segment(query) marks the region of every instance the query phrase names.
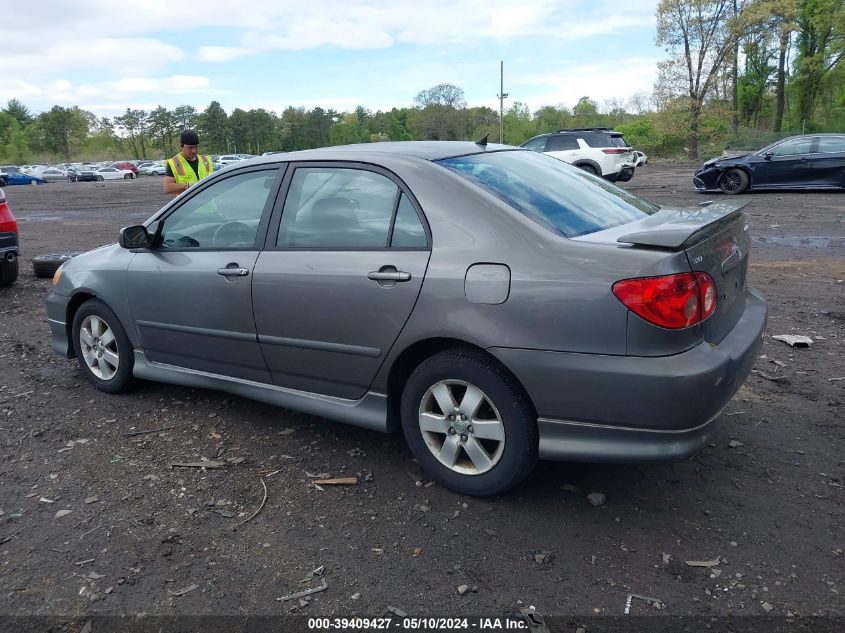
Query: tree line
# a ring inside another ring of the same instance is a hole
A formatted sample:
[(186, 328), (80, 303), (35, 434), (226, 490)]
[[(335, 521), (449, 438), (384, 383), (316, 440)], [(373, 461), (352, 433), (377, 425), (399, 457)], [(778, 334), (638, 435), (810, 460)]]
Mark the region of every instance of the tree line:
[[(657, 24), (656, 43), (666, 50), (668, 57), (659, 64), (657, 81), (652, 92), (598, 102), (584, 95), (574, 107), (547, 105), (532, 111), (522, 102), (512, 102), (504, 116), (505, 143), (517, 144), (537, 134), (567, 127), (606, 126), (621, 130), (631, 144), (653, 155), (713, 155), (726, 148), (753, 149), (789, 133), (809, 131), (845, 131), (845, 0), (661, 0), (656, 10)], [(0, 112), (0, 161), (21, 164), (37, 159), (163, 158), (177, 153), (179, 132), (189, 127), (200, 131), (203, 153), (260, 153), (266, 151), (291, 151), (329, 145), (394, 140), (476, 140), (488, 133), (491, 141), (498, 141), (499, 113), (487, 107), (468, 107), (463, 89), (446, 82), (419, 92), (413, 106), (373, 112), (362, 105), (350, 112), (287, 107), (279, 114), (262, 108), (227, 112), (214, 100), (202, 112), (189, 105), (147, 111), (129, 108), (121, 115), (108, 119), (76, 107), (56, 106), (34, 115), (21, 101), (12, 98)]]

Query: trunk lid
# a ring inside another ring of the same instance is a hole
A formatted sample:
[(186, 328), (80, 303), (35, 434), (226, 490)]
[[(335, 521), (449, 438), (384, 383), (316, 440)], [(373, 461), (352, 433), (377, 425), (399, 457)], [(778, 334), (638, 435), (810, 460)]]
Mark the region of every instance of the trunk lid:
[[(617, 242), (631, 244), (637, 247), (684, 251), (691, 270), (706, 272), (713, 278), (717, 290), (717, 310), (701, 324), (704, 341), (718, 344), (738, 321), (745, 309), (748, 264), (751, 241), (748, 229), (748, 217), (741, 211), (751, 201), (728, 201), (706, 204), (696, 209), (663, 210), (637, 223), (636, 230), (621, 235), (616, 238)], [(633, 227), (628, 224), (627, 231)]]

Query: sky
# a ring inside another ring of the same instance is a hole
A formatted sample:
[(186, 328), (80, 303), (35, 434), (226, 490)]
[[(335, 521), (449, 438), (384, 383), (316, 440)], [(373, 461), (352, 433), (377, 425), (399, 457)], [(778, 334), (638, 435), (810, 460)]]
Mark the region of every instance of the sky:
[(321, 0), (204, 0), (187, 2), (148, 0), (40, 0), (34, 6), (24, 2), (4, 3), (0, 25), (0, 106), (15, 97), (36, 113), (56, 105), (80, 107), (105, 117), (123, 113), (127, 107), (147, 109), (193, 105), (201, 110), (216, 99), (227, 111), (262, 107), (279, 113), (288, 106), (349, 111), (360, 105), (372, 111), (411, 106), (418, 92), (444, 82), (463, 88), (468, 105), (498, 108), (500, 61), (504, 62), (505, 108), (519, 100), (533, 111), (545, 105), (572, 107), (583, 95), (601, 103), (614, 98), (624, 102), (637, 92), (651, 92), (657, 73), (656, 63), (666, 54), (654, 44), (656, 0)]

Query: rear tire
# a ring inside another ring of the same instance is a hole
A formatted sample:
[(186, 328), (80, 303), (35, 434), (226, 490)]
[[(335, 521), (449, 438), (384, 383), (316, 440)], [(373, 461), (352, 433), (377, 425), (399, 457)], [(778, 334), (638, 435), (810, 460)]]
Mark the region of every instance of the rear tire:
[(744, 170), (735, 168), (729, 170), (723, 174), (719, 180), (719, 186), (723, 193), (730, 195), (734, 195), (742, 193), (748, 188), (749, 182), (748, 174)]
[(132, 346), (119, 319), (107, 305), (98, 299), (90, 299), (80, 306), (73, 319), (72, 334), (74, 349), (82, 371), (88, 381), (101, 391), (114, 394), (124, 392), (133, 385), (132, 369), (134, 361)]
[(528, 397), (512, 375), (494, 360), (476, 351), (467, 349), (450, 349), (437, 354), (421, 363), (410, 376), (403, 389), (401, 403), (401, 418), (404, 435), (412, 452), (429, 476), (444, 486), (462, 494), (488, 496), (499, 494), (518, 484), (533, 468), (538, 456), (538, 435), (536, 415)]
[(52, 278), (58, 268), (65, 262), (80, 254), (80, 252), (68, 252), (64, 253), (60, 253), (39, 255), (32, 258), (33, 271), (36, 277), (43, 278)]
[(12, 261), (4, 260), (0, 262), (0, 287), (8, 286), (15, 282), (18, 276), (19, 270), (19, 261), (17, 257)]

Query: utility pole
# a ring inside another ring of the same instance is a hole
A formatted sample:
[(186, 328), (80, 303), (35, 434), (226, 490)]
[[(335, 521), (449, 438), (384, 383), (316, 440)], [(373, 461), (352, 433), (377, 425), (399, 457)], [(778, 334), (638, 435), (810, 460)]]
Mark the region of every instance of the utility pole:
[(508, 93), (504, 93), (503, 88), (503, 61), (500, 61), (500, 93), (497, 95), (500, 101), (500, 127), (499, 144), (503, 143), (504, 139), (503, 130), (504, 132), (503, 107), (503, 100), (508, 97)]

